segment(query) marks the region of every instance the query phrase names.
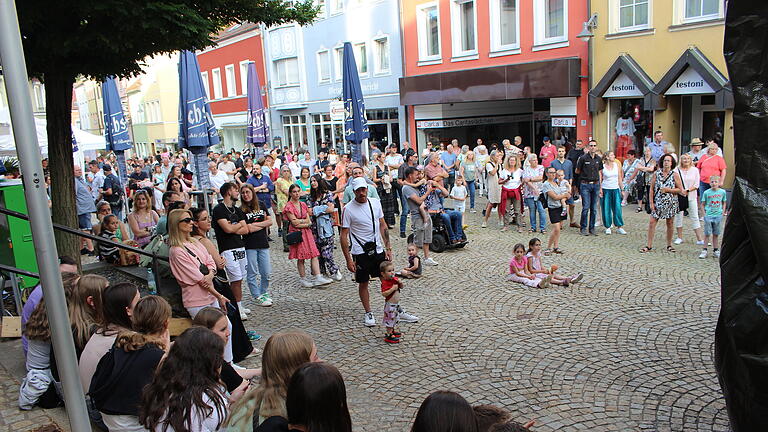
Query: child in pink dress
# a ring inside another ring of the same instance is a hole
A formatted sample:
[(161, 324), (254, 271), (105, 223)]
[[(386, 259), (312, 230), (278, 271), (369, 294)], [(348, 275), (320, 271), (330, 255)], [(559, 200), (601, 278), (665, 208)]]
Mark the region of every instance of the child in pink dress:
[(520, 283), (530, 287), (549, 288), (552, 277), (551, 275), (543, 275), (544, 277), (540, 278), (528, 272), (528, 259), (525, 255), (526, 251), (524, 245), (518, 242), (513, 249), (514, 255), (509, 263), (509, 271), (508, 280)]
[(557, 267), (546, 268), (542, 265), (541, 256), (541, 241), (537, 238), (532, 238), (529, 242), (528, 254), (526, 254), (527, 262), (527, 272), (538, 278), (542, 279), (549, 277), (552, 284), (568, 287), (570, 284), (579, 282), (583, 278), (583, 274), (579, 273), (573, 277), (565, 277), (553, 274)]

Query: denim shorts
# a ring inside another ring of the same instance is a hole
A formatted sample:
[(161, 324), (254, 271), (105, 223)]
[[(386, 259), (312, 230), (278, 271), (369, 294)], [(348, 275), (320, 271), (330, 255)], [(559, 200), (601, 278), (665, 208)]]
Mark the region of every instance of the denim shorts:
[(704, 232), (706, 236), (715, 235), (719, 236), (721, 233), (721, 226), (723, 218), (721, 214), (720, 216), (705, 216), (703, 226), (704, 224)]
[(82, 214), (78, 215), (78, 220), (79, 228), (82, 230), (92, 230), (91, 213), (84, 213), (86, 214)]

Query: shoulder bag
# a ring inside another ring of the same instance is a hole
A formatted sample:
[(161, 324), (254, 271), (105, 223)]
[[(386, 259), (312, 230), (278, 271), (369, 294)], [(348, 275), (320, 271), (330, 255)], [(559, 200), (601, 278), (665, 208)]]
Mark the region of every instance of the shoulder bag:
[(205, 265), (204, 265), (198, 257), (186, 246), (184, 246), (185, 250), (193, 257), (196, 258), (199, 264), (199, 269), (200, 273), (206, 276), (210, 273), (210, 269)]
[[(687, 217), (688, 213), (689, 203), (688, 196), (684, 196), (679, 193), (677, 197), (678, 199), (678, 203), (679, 211), (682, 211)], [(681, 170), (678, 167), (678, 173), (681, 179), (681, 183), (684, 190), (686, 189)]]
[(363, 243), (350, 230), (350, 234), (353, 239), (360, 245), (365, 255), (370, 256), (376, 255), (377, 251), (376, 234), (376, 229), (375, 220), (370, 200), (368, 200), (369, 207), (371, 216), (373, 233), (374, 240)]
[[(303, 235), (300, 228), (298, 228), (297, 231), (293, 231), (286, 234), (286, 242), (289, 246), (299, 244), (303, 242)], [(301, 217), (302, 212), (303, 208), (301, 201), (299, 204), (299, 216)], [(295, 209), (295, 204), (294, 207)]]

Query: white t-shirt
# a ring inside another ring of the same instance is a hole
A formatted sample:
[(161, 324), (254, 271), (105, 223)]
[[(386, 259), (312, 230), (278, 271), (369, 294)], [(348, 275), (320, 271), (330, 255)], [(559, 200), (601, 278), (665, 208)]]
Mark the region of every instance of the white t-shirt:
[[(203, 403), (209, 406), (212, 410), (211, 414), (207, 417), (203, 417), (198, 409), (192, 409), (190, 419), (190, 432), (214, 432), (222, 430), (216, 426), (225, 420), (227, 415), (226, 408), (224, 413), (219, 413), (210, 397), (205, 393), (203, 393), (201, 398)], [(154, 432), (176, 432), (170, 425), (166, 429), (164, 424), (161, 423), (156, 427)], [(224, 389), (222, 387), (222, 393), (224, 393)]]
[(395, 165), (399, 166), (403, 164), (404, 162), (402, 155), (398, 153), (394, 154), (394, 155), (390, 154), (385, 157), (385, 164), (388, 168), (391, 176), (393, 179), (397, 179), (398, 169), (396, 168), (390, 168), (390, 165), (394, 166)]
[(628, 136), (633, 135), (636, 129), (634, 123), (634, 121), (630, 118), (625, 119), (623, 118), (618, 118), (616, 125), (616, 132), (618, 136)]
[(217, 192), (223, 184), (229, 181), (228, 175), (222, 170), (218, 170), (216, 175), (209, 174), (211, 185)]
[(347, 204), (344, 207), (342, 215), (342, 228), (349, 228), (350, 232), (351, 252), (354, 255), (358, 255), (363, 254), (362, 244), (375, 240), (377, 245), (377, 252), (380, 253), (384, 251), (384, 243), (381, 236), (379, 220), (384, 217), (383, 211), (379, 199), (369, 197), (367, 203), (360, 203), (353, 199)]
[(450, 197), (453, 198), (457, 198), (461, 199), (467, 197), (467, 191), (466, 186), (461, 185), (463, 186), (454, 186), (450, 193)]
[[(229, 161), (230, 162), (222, 162), (218, 164), (218, 169), (225, 172), (226, 173), (232, 171), (233, 171), (237, 168), (233, 162)], [(234, 179), (234, 174), (232, 175), (227, 174), (228, 176), (229, 181), (233, 181)]]
[(523, 181), (521, 181), (523, 172), (520, 168), (510, 173), (510, 171), (506, 169), (502, 169), (499, 173), (499, 178), (506, 178), (507, 180), (503, 185), (504, 188), (509, 189), (516, 189), (520, 187)]

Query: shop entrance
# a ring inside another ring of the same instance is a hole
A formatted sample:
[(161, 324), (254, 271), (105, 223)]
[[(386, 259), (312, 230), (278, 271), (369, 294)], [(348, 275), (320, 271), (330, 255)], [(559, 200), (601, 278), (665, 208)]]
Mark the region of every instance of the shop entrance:
[(690, 96), (681, 96), (681, 154), (690, 151), (690, 143), (693, 138), (699, 138), (703, 141), (707, 139), (713, 139), (723, 149), (725, 115), (725, 111), (716, 108), (714, 95), (692, 95)]
[(610, 139), (609, 147), (612, 151), (617, 152), (621, 145), (628, 145), (628, 149), (633, 149), (641, 156), (645, 144), (651, 141), (653, 130), (653, 111), (648, 111), (643, 109), (643, 98), (634, 98), (632, 99), (610, 99), (609, 108), (609, 119), (608, 126), (609, 130), (607, 135)]

